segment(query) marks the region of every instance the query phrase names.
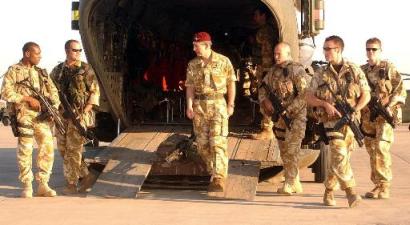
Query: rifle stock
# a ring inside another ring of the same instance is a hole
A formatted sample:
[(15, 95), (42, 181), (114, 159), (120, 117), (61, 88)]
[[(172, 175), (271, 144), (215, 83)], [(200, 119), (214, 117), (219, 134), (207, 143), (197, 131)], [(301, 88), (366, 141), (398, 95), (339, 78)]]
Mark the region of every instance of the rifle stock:
[(352, 116), (351, 116), (354, 111), (354, 109), (346, 102), (340, 100), (336, 100), (335, 108), (342, 114), (342, 118), (335, 124), (334, 129), (335, 130), (340, 130), (344, 125), (348, 125), (352, 131), (356, 140), (360, 147), (364, 145), (363, 141), (365, 137), (361, 131), (359, 127), (357, 122), (353, 120)]

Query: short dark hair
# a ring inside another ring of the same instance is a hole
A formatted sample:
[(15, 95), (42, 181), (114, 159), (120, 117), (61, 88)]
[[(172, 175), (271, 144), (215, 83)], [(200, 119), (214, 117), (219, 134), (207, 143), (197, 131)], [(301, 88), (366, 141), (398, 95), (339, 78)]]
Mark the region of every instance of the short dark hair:
[(382, 45), (381, 40), (379, 38), (375, 37), (371, 38), (366, 41), (366, 45), (369, 44), (378, 44), (380, 47), (381, 49)]
[(264, 4), (260, 3), (262, 4), (259, 4), (255, 7), (254, 12), (258, 11), (261, 14), (263, 14), (267, 17), (265, 18), (270, 18), (271, 12), (269, 8)]
[(70, 47), (71, 43), (81, 43), (77, 40), (71, 39), (67, 41), (66, 41), (65, 45), (65, 49), (67, 50), (71, 48)]
[(344, 42), (342, 38), (336, 35), (334, 35), (327, 37), (325, 40), (325, 42), (332, 41), (338, 45), (338, 47), (340, 47), (343, 52), (344, 48)]
[(24, 44), (22, 50), (23, 54), (28, 51), (29, 51), (33, 48), (35, 47), (39, 48), (40, 47), (37, 43), (33, 42), (28, 42)]

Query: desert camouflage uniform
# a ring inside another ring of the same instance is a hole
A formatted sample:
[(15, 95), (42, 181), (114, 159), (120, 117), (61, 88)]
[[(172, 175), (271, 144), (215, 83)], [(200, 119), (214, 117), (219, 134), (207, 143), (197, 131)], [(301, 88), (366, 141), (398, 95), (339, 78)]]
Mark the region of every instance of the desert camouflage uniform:
[[(325, 187), (329, 190), (334, 190), (337, 188), (339, 183), (342, 191), (355, 186), (355, 181), (350, 163), (350, 156), (355, 146), (355, 141), (353, 133), (350, 128), (346, 125), (340, 130), (336, 131), (332, 129), (336, 123), (340, 119), (336, 116), (332, 117), (327, 115), (325, 110), (320, 107), (317, 112), (320, 122), (323, 122), (327, 132), (326, 133), (330, 140), (330, 160), (328, 169), (328, 175), (325, 181)], [(332, 65), (326, 67), (318, 70), (318, 72), (313, 76), (309, 90), (318, 98), (331, 103), (335, 102), (334, 98), (328, 88), (328, 85), (334, 93), (339, 97), (346, 96), (348, 102), (351, 106), (355, 106), (361, 94), (361, 90), (370, 91), (365, 75), (359, 67), (352, 63), (343, 60), (343, 65), (339, 73), (335, 71)], [(355, 113), (354, 118), (358, 118), (359, 117), (358, 113)], [(351, 78), (350, 84), (346, 81)]]
[[(100, 93), (98, 83), (95, 75), (91, 67), (86, 63), (78, 61), (74, 68), (68, 68), (65, 64), (61, 63), (54, 68), (51, 75), (57, 86), (66, 96), (71, 105), (77, 108), (78, 112), (76, 112), (80, 119), (80, 123), (86, 128), (93, 127), (95, 120), (95, 114), (92, 110), (90, 113), (83, 113), (84, 107), (88, 104), (98, 106)], [(80, 177), (84, 177), (89, 173), (86, 165), (82, 158), (83, 146), (86, 140), (79, 132), (70, 119), (66, 118), (64, 122), (67, 131), (65, 135), (57, 134), (57, 144), (61, 155), (64, 160), (64, 176), (69, 184), (76, 184), (79, 178)], [(60, 112), (63, 112), (62, 107), (60, 107)]]
[[(392, 179), (390, 148), (394, 141), (393, 130), (392, 126), (379, 116), (373, 121), (370, 120), (370, 111), (368, 107), (365, 107), (362, 111), (362, 130), (366, 137), (364, 142), (367, 150), (370, 156), (371, 174), (371, 179), (374, 184), (379, 187), (389, 187)], [(392, 109), (395, 122), (397, 124), (401, 123), (401, 104), (405, 104), (406, 93), (400, 73), (396, 69), (394, 65), (386, 61), (382, 61), (377, 65), (373, 67), (368, 64), (363, 65), (362, 68), (365, 73), (372, 91), (371, 94), (380, 99), (387, 97), (392, 101), (398, 103), (395, 105), (387, 104)]]
[[(263, 81), (282, 101), (282, 103), (286, 110), (287, 115), (292, 121), (290, 131), (287, 127), (283, 119), (280, 117), (278, 121), (274, 122), (274, 132), (279, 145), (281, 157), (283, 163), (285, 175), (285, 186), (294, 187), (294, 185), (299, 185), (298, 154), (299, 153), (302, 140), (304, 138), (306, 126), (306, 122), (307, 104), (305, 100), (305, 91), (310, 81), (310, 77), (306, 73), (302, 65), (288, 60), (283, 66), (275, 65), (269, 73), (265, 77)], [(259, 89), (259, 100), (261, 102), (268, 97), (266, 90), (263, 87)]]
[[(271, 25), (266, 24), (260, 27), (256, 35), (256, 40), (260, 47), (260, 56), (261, 54), (260, 64), (257, 65), (256, 76), (259, 83), (263, 80), (263, 76), (268, 72), (274, 64), (274, 31)], [(262, 130), (263, 129), (269, 130), (273, 128), (273, 123), (270, 117), (266, 115), (266, 114), (262, 108), (260, 108), (260, 112), (261, 112), (263, 116), (261, 123)]]
[(38, 146), (37, 163), (38, 172), (35, 177), (39, 183), (47, 184), (51, 175), (54, 158), (53, 137), (51, 129), (53, 124), (47, 120), (45, 121), (38, 121), (36, 118), (40, 113), (31, 109), (27, 102), (22, 100), (24, 95), (34, 97), (32, 91), (25, 87), (16, 83), (25, 80), (38, 91), (51, 100), (53, 106), (57, 109), (60, 103), (56, 88), (45, 70), (41, 69), (36, 66), (30, 68), (24, 65), (21, 62), (10, 67), (4, 77), (1, 94), (3, 99), (12, 104), (11, 108), (13, 115), (17, 115), (17, 125), (19, 134), (17, 152), (17, 161), (19, 169), (19, 180), (23, 183), (29, 183), (33, 182), (32, 163), (33, 139), (35, 139)]
[(193, 117), (194, 130), (198, 147), (198, 152), (206, 164), (209, 172), (216, 178), (226, 178), (228, 169), (227, 136), (228, 138), (228, 118), (226, 101), (223, 96), (227, 91), (227, 85), (231, 82), (236, 81), (236, 79), (232, 64), (228, 58), (222, 55), (212, 51), (211, 56), (211, 61), (203, 67), (202, 60), (198, 57), (192, 60), (188, 63), (186, 86), (194, 88), (195, 97), (193, 102), (194, 118)]

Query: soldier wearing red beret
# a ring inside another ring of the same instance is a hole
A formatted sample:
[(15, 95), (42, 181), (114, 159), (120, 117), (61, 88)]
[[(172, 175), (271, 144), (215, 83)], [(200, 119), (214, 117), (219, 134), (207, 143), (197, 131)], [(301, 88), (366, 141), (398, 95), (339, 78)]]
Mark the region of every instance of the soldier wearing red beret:
[[(228, 169), (227, 136), (228, 138), (228, 118), (233, 114), (235, 105), (234, 103), (236, 90), (235, 85), (236, 78), (232, 64), (228, 58), (220, 54), (215, 52), (211, 49), (212, 43), (211, 36), (206, 32), (199, 32), (194, 35), (193, 40), (193, 50), (197, 56), (189, 62), (187, 70), (186, 88), (187, 108), (186, 113), (188, 117), (193, 120), (194, 130), (198, 147), (198, 152), (207, 166), (208, 172), (212, 175), (210, 184), (208, 188), (208, 192), (220, 192), (224, 190)], [(223, 96), (227, 94), (227, 99)]]

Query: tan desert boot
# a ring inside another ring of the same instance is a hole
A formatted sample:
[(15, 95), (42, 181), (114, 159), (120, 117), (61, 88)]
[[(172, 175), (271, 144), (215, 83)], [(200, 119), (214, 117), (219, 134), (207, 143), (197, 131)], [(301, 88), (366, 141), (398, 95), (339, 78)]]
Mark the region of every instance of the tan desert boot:
[(62, 192), (65, 195), (73, 195), (78, 194), (77, 185), (75, 184), (67, 184), (64, 188)]
[(378, 186), (377, 186), (369, 192), (366, 192), (365, 194), (365, 198), (377, 199), (379, 196), (380, 191), (380, 187)]
[(323, 201), (324, 205), (329, 206), (335, 206), (336, 204), (336, 200), (335, 202), (333, 190), (327, 189), (326, 189), (324, 194)]
[(272, 140), (274, 136), (273, 131), (273, 130), (268, 128), (264, 128), (260, 133), (254, 134), (251, 135), (251, 138), (255, 140)]
[(361, 199), (360, 195), (356, 194), (356, 192), (352, 189), (354, 188), (348, 188), (344, 191), (346, 192), (346, 196), (348, 200), (349, 207), (352, 208), (357, 206), (361, 200)]
[(378, 197), (380, 199), (386, 199), (390, 198), (390, 188), (386, 186), (384, 186), (380, 188), (380, 191)]
[(47, 183), (44, 183), (40, 182), (38, 186), (37, 195), (37, 196), (44, 197), (53, 197), (57, 196), (56, 192), (52, 189), (49, 187)]
[(28, 183), (23, 183), (23, 191), (21, 193), (21, 197), (24, 198), (32, 198), (33, 196), (33, 191), (31, 182), (26, 182)]
[(214, 178), (210, 184), (209, 184), (208, 188), (208, 192), (223, 192), (225, 187), (225, 180), (222, 178)]

